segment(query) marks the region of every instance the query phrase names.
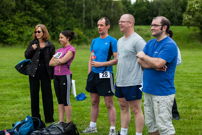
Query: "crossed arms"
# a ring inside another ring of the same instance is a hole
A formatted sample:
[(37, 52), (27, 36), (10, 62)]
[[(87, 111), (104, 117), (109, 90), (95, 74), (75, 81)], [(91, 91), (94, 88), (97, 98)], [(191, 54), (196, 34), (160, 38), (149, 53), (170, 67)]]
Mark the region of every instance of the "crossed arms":
[(144, 68), (150, 69), (153, 68), (157, 70), (158, 71), (166, 71), (167, 68), (166, 63), (168, 62), (160, 58), (154, 58), (147, 55), (142, 51), (141, 51), (139, 52), (138, 52), (136, 56), (138, 59), (138, 63)]
[(54, 55), (52, 58), (49, 63), (49, 67), (50, 66), (56, 67), (55, 66), (63, 64), (69, 61), (73, 56), (74, 52), (72, 51), (68, 51), (65, 55), (65, 56), (59, 59), (54, 57)]

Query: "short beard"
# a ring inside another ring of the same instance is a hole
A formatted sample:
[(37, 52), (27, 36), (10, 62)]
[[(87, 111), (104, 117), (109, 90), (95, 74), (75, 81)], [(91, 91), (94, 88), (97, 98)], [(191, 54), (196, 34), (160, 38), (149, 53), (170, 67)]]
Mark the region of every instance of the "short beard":
[(158, 33), (151, 36), (158, 37), (164, 33), (162, 32), (160, 33)]
[(98, 33), (101, 35), (105, 35), (105, 33), (103, 31), (102, 33)]

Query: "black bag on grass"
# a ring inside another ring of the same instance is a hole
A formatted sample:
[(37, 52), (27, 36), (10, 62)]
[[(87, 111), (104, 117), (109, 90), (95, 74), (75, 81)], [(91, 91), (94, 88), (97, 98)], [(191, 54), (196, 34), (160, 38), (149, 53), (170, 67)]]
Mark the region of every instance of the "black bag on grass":
[(57, 124), (52, 124), (47, 127), (40, 130), (36, 130), (31, 133), (31, 135), (65, 135), (64, 129), (61, 125)]
[(47, 127), (40, 130), (36, 130), (31, 133), (31, 135), (79, 135), (79, 133), (76, 126), (73, 122), (67, 123), (62, 122), (58, 124), (52, 124)]
[(71, 123), (66, 123), (68, 124), (64, 127), (65, 129), (65, 135), (79, 135), (79, 133), (76, 126), (73, 122), (69, 122)]

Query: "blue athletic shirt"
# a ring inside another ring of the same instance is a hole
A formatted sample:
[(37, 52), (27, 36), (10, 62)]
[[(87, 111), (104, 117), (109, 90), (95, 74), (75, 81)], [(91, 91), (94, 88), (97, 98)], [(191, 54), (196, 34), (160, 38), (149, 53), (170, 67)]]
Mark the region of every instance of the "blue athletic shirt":
[[(92, 41), (90, 51), (94, 50), (94, 53), (96, 57), (95, 61), (100, 62), (106, 62), (107, 60), (108, 53), (109, 51), (110, 43), (111, 41), (112, 53), (117, 52), (117, 40), (114, 38), (110, 36), (105, 37), (107, 38), (101, 39), (100, 37), (96, 38)], [(105, 67), (101, 66), (103, 67), (92, 67), (92, 71), (95, 73), (102, 73), (104, 71)], [(108, 72), (113, 73), (113, 68), (114, 67), (111, 66), (107, 67), (106, 71), (110, 71)]]
[(154, 95), (161, 96), (165, 96), (173, 94), (176, 92), (174, 84), (174, 80), (175, 70), (176, 67), (178, 54), (177, 47), (176, 43), (169, 37), (167, 37), (160, 41), (155, 40), (157, 39), (153, 39), (147, 42), (147, 43), (143, 50), (145, 54), (151, 57), (160, 58), (165, 60), (166, 61), (167, 61), (166, 65), (167, 67), (166, 71), (158, 71), (152, 68), (153, 69), (144, 69), (143, 76), (143, 92), (148, 93)]

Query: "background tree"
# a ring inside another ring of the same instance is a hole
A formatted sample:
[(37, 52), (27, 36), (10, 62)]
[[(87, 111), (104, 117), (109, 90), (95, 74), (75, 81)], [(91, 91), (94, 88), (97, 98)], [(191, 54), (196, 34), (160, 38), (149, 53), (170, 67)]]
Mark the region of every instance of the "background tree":
[(97, 26), (98, 19), (104, 16), (108, 17), (111, 22), (111, 26), (117, 25), (117, 22), (119, 18), (124, 11), (125, 7), (121, 1), (107, 0), (56, 0), (14, 0), (16, 1), (10, 0), (2, 0), (0, 7), (0, 43), (10, 45), (23, 44), (27, 44), (32, 38), (32, 34), (35, 26), (40, 23), (45, 24), (47, 27), (51, 37), (51, 40), (58, 40), (58, 36), (61, 31), (66, 29), (75, 31), (79, 39), (72, 41), (78, 44), (83, 43), (89, 42), (90, 38), (93, 38), (97, 32), (93, 29)]
[(134, 10), (131, 4), (131, 0), (121, 0), (121, 1), (124, 6), (124, 10), (123, 8), (124, 12), (125, 13), (132, 13)]
[(190, 26), (197, 26), (200, 30), (202, 35), (202, 0), (189, 0), (188, 3), (188, 5), (186, 11), (183, 15), (183, 24), (189, 27)]
[(150, 7), (150, 2), (147, 0), (136, 0), (136, 1), (132, 6), (132, 10), (133, 8), (132, 14), (134, 15), (135, 19), (135, 24), (138, 25), (147, 25), (151, 23), (150, 13), (151, 15), (151, 13), (149, 9)]
[(185, 10), (185, 8), (187, 4), (187, 0), (155, 0), (151, 1), (147, 0), (137, 0), (132, 6), (134, 10), (132, 13), (136, 18), (137, 19), (136, 24), (147, 25), (149, 25), (150, 24), (152, 19), (157, 16), (164, 16), (168, 18), (171, 22), (172, 25), (182, 25), (182, 15)]
[[(88, 43), (97, 36), (99, 36), (97, 30), (97, 21), (102, 17), (108, 17), (111, 22), (111, 28), (118, 25), (118, 21), (123, 13), (128, 13), (133, 15), (136, 19), (136, 25), (149, 25), (154, 17), (159, 15), (166, 16), (170, 20), (172, 25), (182, 25), (182, 14), (185, 12), (187, 4), (187, 0), (152, 0), (154, 1), (146, 0), (136, 0), (136, 2), (131, 5), (131, 0), (56, 0), (1, 0), (0, 11), (0, 43), (6, 45), (13, 45), (20, 44), (27, 45), (32, 38), (32, 34), (34, 30), (34, 26), (40, 23), (45, 24), (47, 27), (51, 37), (51, 40), (58, 40), (58, 36), (61, 31), (66, 29), (75, 31), (77, 35), (78, 39), (71, 41), (77, 44)], [(193, 14), (194, 19), (189, 22), (184, 18), (184, 25), (193, 25), (195, 21), (198, 27), (201, 23), (201, 12), (198, 8), (193, 11), (187, 9), (188, 15), (184, 14), (185, 18), (190, 18), (189, 13)], [(197, 3), (201, 2), (201, 0), (193, 0)]]

